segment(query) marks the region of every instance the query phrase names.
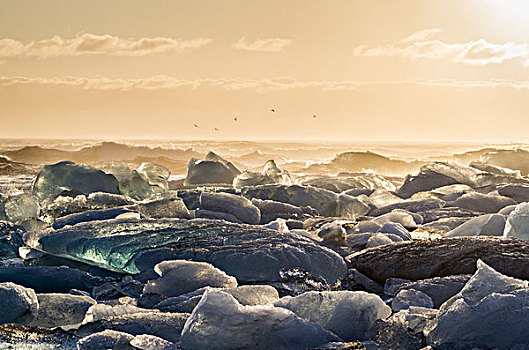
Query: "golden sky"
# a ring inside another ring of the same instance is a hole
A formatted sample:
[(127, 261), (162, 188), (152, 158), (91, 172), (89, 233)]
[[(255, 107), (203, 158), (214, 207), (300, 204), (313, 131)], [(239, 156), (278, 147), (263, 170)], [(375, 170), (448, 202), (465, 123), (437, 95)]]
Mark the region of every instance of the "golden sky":
[(529, 141), (529, 0), (343, 0), (322, 1), (300, 0), (180, 0), (45, 1), (0, 0), (0, 137), (101, 138), (232, 139), (406, 140), (418, 141)]

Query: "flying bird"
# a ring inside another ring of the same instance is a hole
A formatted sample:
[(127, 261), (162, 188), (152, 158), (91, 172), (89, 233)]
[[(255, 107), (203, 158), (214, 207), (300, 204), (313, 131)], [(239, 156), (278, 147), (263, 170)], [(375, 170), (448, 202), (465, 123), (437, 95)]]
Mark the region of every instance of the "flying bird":
[(195, 128), (199, 128), (199, 125), (195, 124), (193, 124)]
[(318, 117), (314, 114), (313, 117), (314, 118)]
[(221, 129), (215, 128), (214, 129), (215, 131), (219, 131)]
[(234, 118), (235, 123), (236, 121), (237, 123), (238, 118), (236, 115)]
[(272, 108), (270, 111), (273, 112), (275, 112), (275, 109)]

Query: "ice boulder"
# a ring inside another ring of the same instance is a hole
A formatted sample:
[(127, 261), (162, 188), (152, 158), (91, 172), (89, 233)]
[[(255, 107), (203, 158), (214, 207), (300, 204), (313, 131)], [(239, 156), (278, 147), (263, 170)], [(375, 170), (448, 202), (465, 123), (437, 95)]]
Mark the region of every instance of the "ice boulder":
[(21, 221), (28, 218), (37, 218), (39, 210), (39, 204), (37, 198), (30, 193), (22, 193), (15, 195), (9, 196), (6, 200), (4, 204), (4, 209), (7, 219), (12, 222), (16, 222)]
[(224, 159), (213, 152), (209, 152), (204, 161), (191, 158), (188, 164), (187, 175), (184, 184), (187, 185), (212, 184), (232, 184), (235, 177), (242, 173), (233, 163), (232, 163)]
[(412, 306), (419, 307), (429, 308), (433, 308), (433, 302), (431, 298), (426, 294), (420, 291), (412, 289), (402, 289), (393, 299), (391, 305), (392, 310), (395, 312), (402, 310), (407, 309)]
[(422, 168), (420, 172), (416, 176), (408, 175), (405, 181), (401, 187), (398, 190), (397, 194), (405, 198), (409, 198), (414, 194), (420, 192), (432, 190), (441, 187), (458, 183), (457, 180), (449, 176), (435, 171), (427, 168)]
[(474, 211), (488, 213), (496, 213), (505, 207), (511, 205), (516, 204), (516, 202), (511, 198), (498, 195), (486, 195), (475, 192), (470, 192), (472, 193), (467, 193), (458, 198), (453, 202), (453, 206)]
[(396, 296), (401, 290), (416, 290), (428, 295), (432, 299), (434, 308), (438, 308), (449, 299), (461, 291), (470, 278), (470, 275), (455, 275), (453, 276), (441, 277), (412, 281), (396, 278), (388, 278), (384, 287), (384, 293), (390, 296)]
[(220, 212), (230, 214), (232, 215), (242, 222), (250, 224), (259, 224), (260, 220), (260, 210), (249, 200), (243, 197), (237, 195), (226, 193), (203, 192), (200, 197), (200, 209), (215, 212)]
[(182, 331), (181, 346), (185, 350), (204, 349), (304, 349), (319, 346), (332, 341), (339, 341), (338, 337), (332, 333), (323, 329), (320, 325), (306, 322), (287, 309), (270, 306), (243, 306), (230, 294), (220, 291), (207, 291), (186, 322)]
[(106, 166), (102, 168), (105, 172), (115, 176), (119, 183), (119, 189), (120, 193), (129, 197), (135, 200), (145, 200), (156, 194), (164, 192), (169, 189), (167, 181), (171, 172), (162, 166), (149, 163), (142, 163), (138, 169), (133, 169), (125, 164), (115, 163)]
[[(117, 305), (98, 303), (89, 307), (84, 316), (83, 324), (90, 323), (105, 319), (126, 315), (130, 315), (138, 313), (145, 313), (158, 312), (158, 310), (149, 309), (138, 307), (134, 305), (128, 304), (115, 304)], [(136, 301), (135, 299), (132, 300)]]
[(420, 216), (415, 213), (411, 213), (401, 209), (396, 209), (388, 213), (376, 217), (373, 221), (381, 225), (383, 225), (390, 222), (397, 223), (401, 224), (403, 227), (413, 229), (417, 228), (417, 222), (414, 220), (418, 219), (420, 222)]
[(409, 232), (399, 223), (388, 222), (383, 225), (377, 232), (378, 233), (390, 234), (395, 235), (401, 238), (403, 239), (401, 240), (407, 241), (411, 240), (411, 236)]
[(311, 208), (303, 208), (299, 207), (286, 203), (279, 202), (270, 200), (262, 200), (255, 198), (251, 202), (257, 207), (258, 207), (261, 213), (261, 219), (260, 223), (265, 224), (271, 221), (273, 221), (279, 218), (286, 219), (303, 220), (306, 215), (310, 215), (315, 210), (311, 210)]
[(208, 263), (179, 260), (165, 261), (156, 265), (154, 270), (160, 277), (147, 283), (144, 288), (143, 294), (155, 294), (167, 297), (171, 297), (190, 292), (205, 286), (225, 288), (237, 286), (237, 281), (234, 277), (230, 276)]
[(381, 207), (397, 203), (403, 202), (404, 200), (390, 192), (384, 188), (378, 188), (367, 198), (368, 202), (376, 207)]
[(506, 220), (504, 216), (499, 214), (485, 214), (471, 219), (454, 229), (444, 235), (444, 237), (478, 236), (502, 236), (504, 229)]
[(166, 192), (155, 196), (148, 200), (141, 202), (136, 205), (136, 209), (141, 213), (147, 217), (154, 218), (183, 218), (190, 219), (191, 215), (184, 202), (180, 197), (178, 197), (176, 192)]
[(246, 186), (252, 186), (272, 184), (279, 184), (290, 185), (292, 182), (291, 178), (288, 172), (280, 169), (277, 165), (274, 160), (268, 160), (265, 165), (262, 171), (258, 173), (247, 171), (243, 172), (235, 178), (233, 183), (234, 187), (239, 188)]
[(89, 335), (81, 339), (77, 343), (77, 350), (113, 349), (134, 350), (134, 348), (129, 343), (135, 338), (128, 333), (111, 330), (105, 330), (100, 332)]
[(29, 324), (32, 326), (51, 328), (57, 327), (72, 328), (76, 328), (82, 323), (86, 313), (89, 308), (97, 302), (88, 296), (54, 293), (50, 293), (48, 294), (38, 294), (37, 296), (39, 305), (38, 316)]
[(333, 251), (295, 233), (285, 235), (261, 226), (230, 223), (220, 220), (194, 219), (114, 219), (83, 223), (53, 231), (28, 232), (26, 242), (32, 248), (54, 255), (80, 261), (115, 271), (133, 274), (152, 269), (157, 263), (168, 260), (191, 259), (195, 261), (208, 262), (241, 281), (258, 283), (262, 282), (281, 281), (279, 273), (281, 268), (290, 269), (296, 267), (310, 272), (315, 276), (324, 278), (330, 283), (334, 283), (345, 275), (346, 269), (344, 259)]
[(33, 289), (23, 287), (14, 283), (7, 282), (5, 283), (0, 283), (0, 324), (7, 323), (27, 323), (31, 321), (36, 317), (37, 317), (39, 305), (37, 297)]
[(367, 333), (374, 324), (377, 319), (383, 319), (391, 315), (391, 310), (377, 295), (359, 291), (344, 291), (322, 292), (310, 291), (295, 297), (284, 297), (274, 303), (274, 306), (288, 309), (294, 312), (295, 314), (308, 322), (316, 323), (347, 341), (362, 340), (366, 340)]
[(456, 343), (474, 347), (484, 346), (501, 349), (510, 349), (519, 344), (527, 344), (529, 340), (529, 335), (526, 331), (526, 321), (529, 316), (529, 295), (528, 282), (503, 275), (499, 273), (481, 261), (477, 261), (478, 268), (476, 272), (461, 291), (442, 305), (437, 315), (427, 326), (424, 331), (430, 344), (437, 345)]
[(522, 239), (529, 240), (529, 203), (525, 202), (517, 205), (515, 209), (510, 214), (507, 219), (504, 230), (503, 235), (505, 237), (510, 237)]
[(79, 194), (83, 194), (87, 195), (94, 192), (104, 192), (108, 193), (119, 194), (118, 180), (112, 175), (90, 166), (77, 164), (70, 161), (65, 161), (50, 165), (44, 166), (35, 179), (32, 186), (32, 193), (41, 201), (52, 200), (61, 195), (75, 196)]

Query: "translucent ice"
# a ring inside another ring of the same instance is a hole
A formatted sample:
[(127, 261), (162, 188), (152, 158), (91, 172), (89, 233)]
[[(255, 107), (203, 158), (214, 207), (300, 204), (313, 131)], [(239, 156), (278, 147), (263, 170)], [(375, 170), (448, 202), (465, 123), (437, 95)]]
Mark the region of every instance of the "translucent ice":
[(87, 195), (94, 192), (103, 192), (119, 194), (118, 180), (113, 176), (93, 167), (86, 165), (80, 165), (70, 161), (65, 161), (56, 164), (44, 166), (33, 182), (32, 189), (33, 193), (40, 201), (51, 200), (62, 194), (74, 195), (83, 194)]
[(365, 340), (367, 332), (373, 325), (377, 319), (383, 319), (387, 317), (391, 314), (391, 310), (382, 300), (378, 295), (362, 292), (343, 291), (327, 292), (320, 292), (310, 291), (295, 297), (284, 297), (274, 303), (275, 306), (285, 308), (290, 310), (308, 322), (316, 323), (336, 334), (346, 341), (361, 340)]
[(181, 347), (187, 350), (202, 349), (304, 349), (322, 345), (328, 342), (340, 340), (335, 335), (325, 330), (319, 325), (306, 322), (287, 309), (270, 306), (242, 306), (234, 297), (227, 293), (219, 291), (207, 291), (187, 321), (182, 331)]

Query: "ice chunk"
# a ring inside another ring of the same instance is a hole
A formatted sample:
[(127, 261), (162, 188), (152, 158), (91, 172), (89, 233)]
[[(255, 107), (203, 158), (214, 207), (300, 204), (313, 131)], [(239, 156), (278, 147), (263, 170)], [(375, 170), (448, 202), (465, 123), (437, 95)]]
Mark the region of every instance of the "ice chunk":
[(143, 294), (157, 294), (166, 297), (171, 297), (190, 292), (205, 286), (218, 287), (237, 287), (237, 280), (233, 277), (228, 275), (222, 271), (207, 263), (181, 260), (175, 260), (171, 261), (165, 261), (160, 263), (155, 266), (155, 272), (161, 276), (157, 279), (149, 281), (145, 286)]
[(477, 270), (460, 292), (451, 298), (440, 307), (440, 312), (448, 308), (459, 299), (462, 299), (467, 304), (473, 305), (492, 293), (499, 293), (506, 294), (518, 289), (528, 288), (529, 282), (511, 277), (506, 276), (496, 271), (481, 260), (477, 260)]
[(52, 225), (54, 229), (59, 229), (64, 227), (68, 225), (75, 225), (79, 223), (92, 221), (99, 220), (105, 220), (112, 219), (124, 214), (129, 213), (135, 213), (130, 209), (122, 207), (115, 208), (94, 210), (91, 210), (79, 213), (70, 214), (56, 219)]
[(395, 312), (402, 310), (407, 309), (411, 306), (429, 308), (433, 308), (433, 302), (431, 298), (426, 294), (420, 291), (412, 289), (402, 289), (393, 299), (391, 305), (392, 310)]
[(157, 186), (165, 192), (169, 190), (168, 184), (168, 180), (171, 174), (170, 170), (165, 167), (161, 165), (147, 162), (143, 162), (137, 169), (138, 173), (143, 174), (147, 178), (150, 185), (153, 186)]
[(181, 331), (189, 314), (175, 313), (149, 312), (147, 313), (136, 313), (110, 317), (102, 319), (82, 325), (76, 332), (76, 336), (85, 337), (91, 334), (107, 330), (112, 330), (127, 333), (133, 335), (147, 334), (156, 336), (171, 342), (179, 342)]
[(444, 237), (478, 236), (502, 236), (503, 234), (506, 220), (504, 216), (499, 214), (487, 214), (474, 218), (473, 218), (454, 229), (444, 235)]
[(80, 165), (70, 161), (65, 161), (56, 164), (44, 166), (35, 179), (32, 186), (33, 194), (41, 201), (52, 200), (62, 194), (71, 195), (83, 194), (87, 195), (94, 192), (103, 192), (116, 194), (120, 194), (117, 179), (112, 175), (90, 166), (86, 165)]
[(37, 297), (33, 289), (28, 288), (9, 282), (4, 283), (0, 283), (0, 324), (7, 323), (27, 323), (31, 321), (36, 317), (37, 317), (39, 305)]
[(287, 220), (291, 219), (296, 220), (304, 220), (308, 216), (310, 216), (314, 210), (310, 208), (301, 208), (290, 204), (269, 200), (261, 200), (253, 197), (252, 202), (256, 207), (258, 207), (261, 213), (261, 219), (260, 223), (263, 224), (273, 221), (279, 218)]
[(219, 291), (207, 291), (187, 321), (182, 331), (181, 348), (192, 350), (198, 349), (304, 349), (339, 340), (335, 335), (325, 330), (319, 325), (306, 322), (287, 309), (270, 306), (242, 306), (234, 297), (227, 293)]
[(524, 202), (529, 202), (529, 185), (523, 184), (508, 184), (498, 187), (497, 190), (499, 195), (508, 197), (514, 200), (519, 203)]
[(402, 240), (407, 241), (411, 240), (411, 237), (409, 232), (399, 223), (388, 222), (383, 225), (376, 233), (393, 234), (402, 238)]
[(529, 316), (529, 310), (526, 306), (529, 302), (529, 295), (528, 282), (503, 275), (491, 268), (481, 261), (478, 261), (478, 269), (462, 290), (456, 295), (442, 305), (436, 318), (429, 323), (424, 331), (431, 345), (438, 345), (448, 343), (456, 343), (492, 347), (500, 349), (509, 349), (518, 344), (528, 344), (529, 336), (525, 330), (526, 326), (526, 320)]
[(61, 267), (47, 266), (11, 266), (9, 267), (0, 267), (0, 282), (13, 282), (29, 288), (33, 289), (38, 293), (66, 293), (72, 289), (90, 291), (97, 284), (102, 282), (101, 278), (93, 276), (86, 272), (75, 269), (62, 266)]
[(410, 308), (397, 312), (385, 321), (380, 321), (375, 327), (373, 340), (378, 344), (378, 349), (428, 349), (431, 347), (426, 347), (426, 342), (423, 334), (423, 330), (431, 319), (435, 317), (438, 310), (411, 306)]
[(38, 294), (37, 296), (39, 305), (38, 316), (29, 324), (32, 326), (44, 327), (48, 328), (61, 327), (64, 329), (68, 329), (77, 328), (82, 322), (88, 309), (97, 302), (88, 296), (83, 296), (67, 294), (59, 294), (52, 293), (50, 294)]
[[(155, 194), (164, 192), (168, 190), (168, 185), (167, 180), (168, 176), (166, 172), (168, 170), (160, 166), (153, 165), (144, 166), (145, 162), (137, 169), (132, 169), (125, 164), (114, 163), (116, 164), (105, 165), (102, 169), (106, 172), (115, 176), (119, 183), (119, 189), (120, 193), (136, 200), (144, 200), (149, 198)], [(162, 177), (167, 175), (167, 178)]]
[(191, 214), (180, 197), (179, 198), (175, 192), (168, 192), (156, 196), (147, 201), (141, 202), (136, 205), (137, 210), (146, 216), (152, 218), (185, 218), (187, 219), (191, 218)]
[(377, 319), (383, 319), (391, 315), (391, 310), (382, 300), (378, 295), (362, 292), (343, 291), (325, 292), (320, 292), (310, 291), (295, 297), (283, 297), (272, 305), (292, 310), (297, 316), (302, 318), (308, 322), (312, 322), (320, 325), (324, 328), (331, 331), (346, 341), (359, 340), (366, 340), (367, 333)]
[(417, 228), (417, 224), (412, 214), (404, 210), (400, 209), (396, 209), (388, 213), (377, 217), (373, 221), (381, 225), (391, 222), (398, 223), (407, 228), (413, 229)]
[(280, 298), (277, 291), (274, 287), (266, 285), (245, 285), (243, 286), (233, 287), (229, 288), (225, 288), (224, 291), (232, 295), (237, 301), (243, 305), (264, 305), (269, 304)]
[(420, 280), (412, 282), (412, 281), (395, 278), (389, 278), (386, 282), (384, 289), (385, 293), (390, 296), (396, 296), (401, 290), (408, 289), (413, 289), (424, 293), (431, 297), (433, 303), (433, 307), (438, 308), (445, 302), (460, 291), (468, 281), (471, 275), (454, 275), (456, 276), (440, 277)]
[(527, 240), (529, 240), (529, 203), (519, 203), (516, 207), (509, 215), (506, 222), (503, 234), (504, 237), (512, 237)]
[(354, 230), (355, 233), (374, 233), (379, 230), (382, 226), (382, 225), (373, 220), (365, 220), (367, 221), (362, 221), (357, 224)]
[(105, 330), (98, 333), (92, 334), (81, 339), (77, 343), (77, 349), (80, 350), (110, 349), (118, 349), (131, 350), (133, 349), (129, 342), (135, 338), (128, 333), (111, 330)]
[(282, 233), (287, 233), (289, 232), (289, 228), (285, 219), (283, 219), (279, 218), (275, 220), (270, 222), (269, 223), (264, 225), (264, 227), (278, 231)]
[(280, 169), (277, 165), (274, 160), (268, 160), (265, 165), (263, 169), (260, 173), (255, 173), (247, 171), (243, 172), (234, 179), (233, 184), (235, 188), (241, 188), (245, 186), (252, 186), (272, 184), (278, 184), (291, 185), (292, 181), (290, 176), (288, 172)]
[(203, 192), (200, 197), (200, 210), (207, 210), (217, 212), (222, 212), (230, 214), (234, 216), (242, 222), (252, 224), (259, 224), (260, 220), (260, 212), (258, 208), (253, 205), (251, 201), (241, 196), (225, 193)]
[(273, 231), (259, 226), (236, 224), (218, 220), (196, 219), (192, 220), (176, 219), (124, 219), (96, 221), (84, 223), (51, 232), (28, 232), (26, 242), (30, 247), (55, 255), (65, 257), (119, 272), (134, 273), (152, 269), (156, 264), (164, 260), (187, 259), (191, 257), (196, 261), (202, 261), (210, 263), (241, 281), (259, 282), (280, 281), (279, 269), (299, 267), (318, 277), (323, 277), (332, 284), (346, 273), (345, 261), (338, 254), (307, 239), (296, 234), (280, 235)]
[(338, 193), (351, 190), (371, 190), (370, 192), (359, 192), (362, 193), (372, 193), (372, 191), (378, 188), (383, 188), (389, 191), (395, 191), (396, 187), (392, 182), (382, 176), (371, 173), (353, 173), (355, 174), (346, 173), (335, 176), (323, 175), (309, 176), (305, 176), (296, 180), (296, 183), (306, 186), (312, 186), (332, 191)]
[(226, 184), (232, 184), (235, 177), (241, 173), (234, 164), (224, 159), (213, 152), (209, 152), (205, 159), (201, 161), (193, 158), (189, 161), (188, 166), (187, 175), (184, 184), (186, 185), (209, 184), (219, 183)]
[(336, 199), (336, 216), (353, 219), (366, 215), (369, 211), (370, 207), (355, 197), (344, 194), (339, 194)]
[(393, 194), (387, 190), (383, 188), (377, 188), (368, 198), (368, 202), (376, 207), (381, 207), (397, 203), (404, 201), (403, 199)]
[(36, 198), (32, 194), (28, 193), (19, 194), (10, 196), (6, 200), (4, 204), (4, 208), (7, 219), (12, 222), (16, 222), (21, 221), (28, 218), (37, 218), (39, 210), (39, 204)]
[(95, 192), (87, 196), (81, 195), (74, 197), (76, 198), (59, 196), (52, 202), (45, 203), (41, 208), (41, 217), (48, 222), (52, 222), (57, 218), (72, 214), (78, 213), (91, 210), (107, 209), (135, 204), (132, 200), (124, 196), (120, 195), (99, 192)]
[[(375, 233), (371, 235), (367, 241), (366, 246), (366, 248), (370, 248), (382, 245), (395, 243), (393, 242), (396, 242), (390, 238), (390, 234)], [(391, 235), (401, 240), (403, 239), (399, 237), (399, 236)]]
[(453, 202), (453, 206), (459, 207), (465, 209), (471, 210), (479, 212), (490, 213), (496, 213), (505, 207), (511, 205), (516, 204), (516, 202), (510, 198), (492, 194), (486, 195), (475, 192), (470, 192), (472, 193), (467, 193), (458, 198)]
[(125, 304), (113, 305), (100, 304), (90, 305), (86, 312), (82, 321), (84, 323), (88, 323), (93, 322), (107, 318), (125, 315), (129, 315), (139, 313), (144, 313), (157, 312), (157, 310), (153, 310), (142, 308), (132, 305)]

